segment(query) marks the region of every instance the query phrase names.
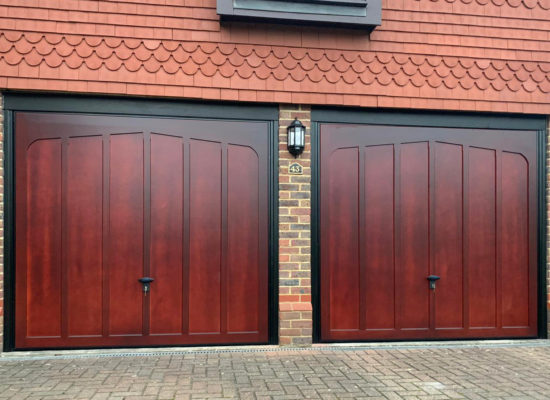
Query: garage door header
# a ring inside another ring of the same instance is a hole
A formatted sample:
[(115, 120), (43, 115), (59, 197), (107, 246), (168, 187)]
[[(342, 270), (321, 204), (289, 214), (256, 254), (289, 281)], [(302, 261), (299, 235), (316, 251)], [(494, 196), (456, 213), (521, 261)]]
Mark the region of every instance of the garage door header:
[(492, 129), (521, 130), (536, 130), (541, 131), (546, 129), (546, 118), (539, 116), (518, 115), (510, 114), (487, 114), (455, 113), (443, 112), (439, 113), (429, 112), (410, 112), (382, 111), (378, 110), (369, 111), (354, 109), (339, 109), (319, 107), (312, 109), (311, 119), (316, 122), (337, 123), (353, 123), (385, 125), (425, 126), (436, 127)]
[[(35, 111), (68, 112), (133, 115), (154, 116), (206, 118), (248, 120), (262, 120), (269, 121), (278, 120), (278, 107), (273, 105), (262, 105), (237, 103), (195, 102), (176, 100), (166, 100), (132, 99), (116, 97), (107, 97), (71, 96), (16, 93), (5, 93), (4, 98), (4, 109), (15, 111)], [(211, 112), (215, 108), (215, 113)]]

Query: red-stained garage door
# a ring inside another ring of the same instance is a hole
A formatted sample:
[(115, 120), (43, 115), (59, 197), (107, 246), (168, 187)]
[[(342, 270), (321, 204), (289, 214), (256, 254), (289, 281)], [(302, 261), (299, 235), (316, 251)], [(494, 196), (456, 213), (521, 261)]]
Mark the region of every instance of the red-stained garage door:
[[(230, 343), (266, 343), (268, 335), (268, 123), (249, 122), (35, 113), (16, 113), (16, 348), (25, 348)], [(138, 279), (152, 277), (148, 292)]]
[[(537, 336), (537, 193), (536, 132), (333, 124), (321, 124), (320, 129), (320, 244), (321, 310), (321, 340), (330, 340), (521, 337)], [(430, 276), (434, 279), (435, 289), (430, 289)]]

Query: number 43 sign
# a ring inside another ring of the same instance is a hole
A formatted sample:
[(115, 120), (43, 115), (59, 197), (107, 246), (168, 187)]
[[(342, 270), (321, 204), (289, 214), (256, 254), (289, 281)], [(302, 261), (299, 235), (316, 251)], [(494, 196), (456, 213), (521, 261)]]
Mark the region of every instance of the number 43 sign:
[(288, 169), (289, 173), (289, 174), (296, 175), (302, 175), (303, 173), (303, 168), (300, 164), (296, 163), (291, 163), (293, 164), (290, 164)]

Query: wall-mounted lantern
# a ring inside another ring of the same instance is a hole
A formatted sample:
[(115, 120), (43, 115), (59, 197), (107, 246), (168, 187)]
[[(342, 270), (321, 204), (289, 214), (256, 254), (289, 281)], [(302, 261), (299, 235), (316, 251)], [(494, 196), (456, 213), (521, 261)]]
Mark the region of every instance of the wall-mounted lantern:
[(295, 158), (303, 152), (305, 145), (305, 137), (306, 127), (296, 118), (287, 128), (287, 149)]

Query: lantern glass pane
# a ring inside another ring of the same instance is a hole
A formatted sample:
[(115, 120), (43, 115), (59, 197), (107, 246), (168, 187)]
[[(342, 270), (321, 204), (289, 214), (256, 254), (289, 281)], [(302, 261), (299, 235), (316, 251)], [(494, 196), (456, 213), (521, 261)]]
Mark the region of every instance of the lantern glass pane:
[(289, 132), (288, 137), (288, 145), (290, 146), (294, 146), (296, 142), (295, 133), (295, 129), (292, 127), (291, 127), (288, 132)]
[(305, 129), (306, 128), (302, 127), (300, 129), (300, 146), (304, 147), (305, 145)]

